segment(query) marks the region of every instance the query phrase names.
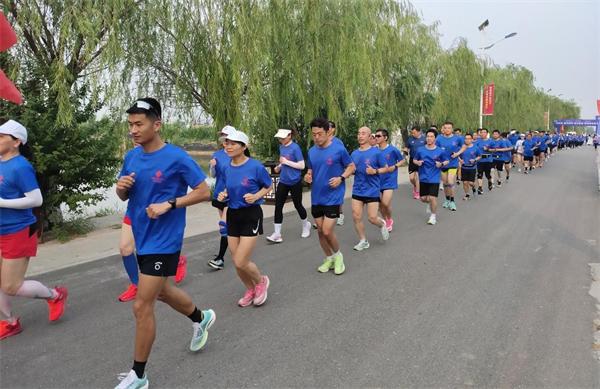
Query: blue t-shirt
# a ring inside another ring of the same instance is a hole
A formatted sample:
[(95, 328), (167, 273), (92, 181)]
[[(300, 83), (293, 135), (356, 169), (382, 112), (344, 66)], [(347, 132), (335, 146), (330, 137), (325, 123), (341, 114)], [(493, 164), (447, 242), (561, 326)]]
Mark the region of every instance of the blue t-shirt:
[(149, 153), (145, 153), (142, 147), (136, 147), (127, 153), (119, 177), (135, 173), (135, 183), (129, 191), (128, 212), (132, 222), (132, 227), (137, 253), (142, 255), (155, 254), (172, 254), (181, 250), (186, 220), (186, 208), (171, 209), (157, 219), (151, 219), (147, 216), (146, 209), (149, 205), (164, 202), (187, 194), (188, 187), (195, 188), (207, 179), (205, 174), (195, 161), (182, 149), (171, 144), (167, 144), (159, 150)]
[(434, 149), (430, 149), (424, 146), (417, 150), (414, 160), (423, 161), (423, 163), (419, 168), (419, 181), (426, 183), (439, 183), (441, 175), (441, 167), (436, 167), (436, 162), (440, 162), (442, 163), (449, 160), (447, 153), (439, 147), (435, 147)]
[(269, 188), (272, 184), (272, 179), (262, 163), (255, 159), (249, 158), (246, 162), (238, 166), (234, 166), (230, 164), (226, 172), (226, 186), (229, 202), (229, 207), (233, 209), (238, 209), (260, 204), (264, 203), (264, 197), (251, 204), (247, 203), (243, 197), (247, 193), (253, 194), (264, 188)]
[(501, 160), (502, 152), (498, 151), (496, 151), (496, 149), (505, 147), (502, 145), (504, 144), (502, 138), (500, 138), (496, 139), (492, 138), (489, 143), (488, 146), (490, 150), (492, 153), (493, 160)]
[(515, 133), (508, 135), (508, 139), (512, 146), (514, 147), (519, 139), (519, 135)]
[(527, 157), (531, 157), (534, 155), (533, 150), (535, 148), (536, 144), (534, 140), (532, 139), (525, 139), (523, 143), (523, 155)]
[[(293, 168), (289, 166), (285, 165), (281, 165), (280, 178), (280, 182), (286, 185), (293, 185), (297, 183), (301, 180), (301, 176), (302, 170)], [(304, 160), (301, 150), (297, 143), (291, 142), (288, 146), (280, 145), (279, 149), (280, 153), (280, 156), (285, 158), (293, 162), (299, 162)]]
[(543, 135), (545, 136), (540, 137), (540, 143), (539, 148), (541, 152), (545, 152), (547, 149), (547, 143), (549, 139), (548, 135)]
[(413, 159), (416, 154), (417, 150), (421, 147), (425, 146), (426, 142), (426, 138), (425, 135), (421, 135), (420, 137), (416, 138), (411, 135), (411, 136), (408, 137), (407, 146), (409, 150), (409, 154), (411, 159)]
[(471, 170), (476, 168), (477, 162), (474, 160), (481, 155), (479, 148), (473, 144), (471, 146), (467, 146), (465, 150), (461, 155), (461, 159), (463, 160), (462, 169), (465, 170)]
[(493, 141), (489, 138), (484, 140), (480, 138), (476, 141), (476, 145), (479, 149), (482, 157), (479, 161), (480, 162), (491, 162), (493, 161), (492, 152), (485, 149), (490, 147), (490, 142)]
[(213, 193), (213, 199), (217, 199), (219, 194), (225, 189), (225, 172), (228, 167), (230, 163), (231, 159), (223, 149), (217, 151), (211, 156), (216, 160), (215, 171), (215, 180), (216, 178), (215, 187)]
[[(384, 158), (385, 162), (387, 166), (392, 166), (401, 161), (404, 160), (404, 156), (396, 147), (392, 145), (388, 145), (384, 150), (380, 150)], [(393, 172), (380, 174), (381, 190), (390, 189), (398, 189), (398, 171), (396, 168)]]
[(502, 148), (510, 148), (508, 149), (510, 150), (501, 152), (501, 159), (505, 162), (510, 162), (512, 159), (512, 150), (513, 146), (509, 139), (503, 138), (502, 141)]
[(354, 195), (366, 197), (375, 197), (379, 198), (380, 194), (381, 184), (380, 176), (376, 174), (374, 175), (369, 175), (365, 172), (368, 166), (377, 169), (386, 166), (386, 165), (383, 155), (379, 149), (371, 147), (365, 150), (358, 149), (352, 152), (351, 157), (356, 167), (352, 194)]
[(449, 137), (439, 134), (436, 139), (436, 145), (446, 152), (447, 156), (451, 158), (449, 164), (445, 167), (450, 168), (458, 168), (459, 164), (458, 157), (452, 158), (451, 157), (452, 154), (457, 152), (461, 149), (464, 142), (462, 138), (453, 134)]
[[(0, 198), (7, 200), (16, 199), (25, 197), (25, 194), (39, 188), (34, 169), (28, 160), (20, 154), (6, 161), (0, 161)], [(0, 207), (0, 235), (10, 234), (21, 231), (28, 226), (36, 222), (36, 218), (33, 214), (32, 209), (18, 209), (4, 208)]]
[(322, 148), (315, 145), (310, 148), (308, 154), (308, 158), (312, 171), (311, 198), (312, 205), (338, 205), (342, 204), (344, 199), (345, 187), (344, 183), (340, 184), (336, 189), (329, 186), (329, 180), (334, 177), (340, 177), (344, 171), (352, 162), (352, 160), (345, 147), (341, 143), (332, 142), (329, 146)]

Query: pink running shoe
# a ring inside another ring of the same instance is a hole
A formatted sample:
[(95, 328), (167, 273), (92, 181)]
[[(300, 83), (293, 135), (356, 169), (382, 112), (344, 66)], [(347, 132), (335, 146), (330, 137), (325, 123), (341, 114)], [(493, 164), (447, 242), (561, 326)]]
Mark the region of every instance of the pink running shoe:
[(419, 192), (417, 191), (415, 191), (414, 196), (413, 195), (414, 199), (418, 199), (417, 200), (421, 198), (419, 197), (421, 197)]
[(187, 257), (184, 255), (180, 255), (177, 267), (175, 278), (175, 283), (178, 284), (182, 282), (185, 278), (187, 273)]
[(253, 302), (255, 306), (259, 306), (264, 304), (266, 302), (267, 298), (267, 294), (270, 282), (268, 276), (262, 276), (261, 282), (255, 286), (255, 296)]
[(22, 327), (19, 320), (18, 317), (14, 323), (10, 323), (9, 321), (5, 320), (0, 321), (0, 340), (12, 336), (16, 335), (22, 332)]
[(387, 230), (389, 231), (387, 232), (392, 232), (394, 223), (393, 219), (390, 218), (385, 220)]
[(252, 304), (254, 300), (255, 294), (255, 289), (247, 289), (243, 297), (238, 301), (238, 305), (241, 307), (246, 307)]

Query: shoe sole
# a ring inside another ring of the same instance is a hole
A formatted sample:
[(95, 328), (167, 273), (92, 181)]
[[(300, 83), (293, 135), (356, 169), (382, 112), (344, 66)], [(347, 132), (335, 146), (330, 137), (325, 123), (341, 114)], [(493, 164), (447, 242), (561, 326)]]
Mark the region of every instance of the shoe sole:
[(135, 300), (136, 296), (133, 296), (129, 298), (123, 298), (119, 297), (118, 300), (118, 301), (123, 302), (128, 302), (134, 300)]
[(23, 330), (22, 326), (18, 331), (13, 331), (9, 333), (5, 334), (4, 335), (0, 337), (0, 341), (1, 340), (20, 334)]
[(207, 266), (211, 267), (212, 269), (219, 270), (223, 270), (224, 266), (220, 266), (213, 264), (210, 260), (208, 263), (207, 261)]
[(283, 241), (282, 239), (278, 240), (271, 239), (270, 237), (266, 237), (266, 240), (272, 243), (282, 243)]
[(370, 245), (368, 245), (361, 248), (358, 248), (354, 247), (353, 250), (358, 251), (362, 251), (367, 249), (370, 248)]
[(337, 275), (342, 275), (345, 271), (345, 265), (344, 263), (343, 267), (342, 267), (340, 272), (336, 272), (334, 269), (334, 274)]
[(214, 323), (216, 319), (216, 315), (214, 311), (212, 311), (211, 319), (208, 323), (204, 331), (198, 347), (198, 348), (194, 349), (190, 343), (190, 351), (194, 351), (195, 352), (199, 351), (205, 346), (208, 336), (208, 331)]
[(263, 305), (266, 301), (268, 296), (268, 289), (270, 285), (270, 280), (267, 276), (266, 281), (267, 279), (267, 284), (265, 290), (264, 299), (258, 303), (256, 303), (255, 299), (253, 302), (254, 306), (259, 306)]

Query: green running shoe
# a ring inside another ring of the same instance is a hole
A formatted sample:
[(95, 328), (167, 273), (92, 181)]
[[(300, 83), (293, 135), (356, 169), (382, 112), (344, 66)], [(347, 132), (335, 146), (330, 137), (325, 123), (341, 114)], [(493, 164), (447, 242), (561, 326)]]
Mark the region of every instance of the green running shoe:
[(326, 257), (322, 265), (318, 267), (318, 271), (322, 273), (327, 273), (329, 270), (334, 269), (334, 261), (332, 258), (328, 257)]
[(336, 275), (340, 275), (344, 273), (345, 271), (345, 266), (343, 258), (343, 255), (340, 251), (338, 254), (334, 256), (334, 272)]

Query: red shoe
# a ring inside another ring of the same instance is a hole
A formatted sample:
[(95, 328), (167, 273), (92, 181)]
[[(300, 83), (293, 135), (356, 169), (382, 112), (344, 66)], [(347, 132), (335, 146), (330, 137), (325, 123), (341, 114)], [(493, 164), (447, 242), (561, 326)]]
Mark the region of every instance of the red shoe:
[(137, 292), (137, 285), (133, 284), (130, 284), (129, 286), (118, 298), (119, 301), (124, 302), (130, 301), (135, 299)]
[(65, 308), (66, 301), (68, 296), (68, 291), (66, 287), (62, 286), (58, 286), (54, 288), (59, 295), (54, 299), (50, 299), (46, 301), (49, 307), (49, 321), (55, 321), (61, 318), (64, 312)]
[(10, 323), (9, 321), (5, 320), (0, 321), (0, 340), (11, 336), (16, 335), (23, 331), (19, 320), (18, 318), (14, 323)]
[(187, 259), (185, 255), (180, 255), (179, 260), (175, 277), (175, 283), (178, 284), (182, 282), (185, 278), (187, 273)]

